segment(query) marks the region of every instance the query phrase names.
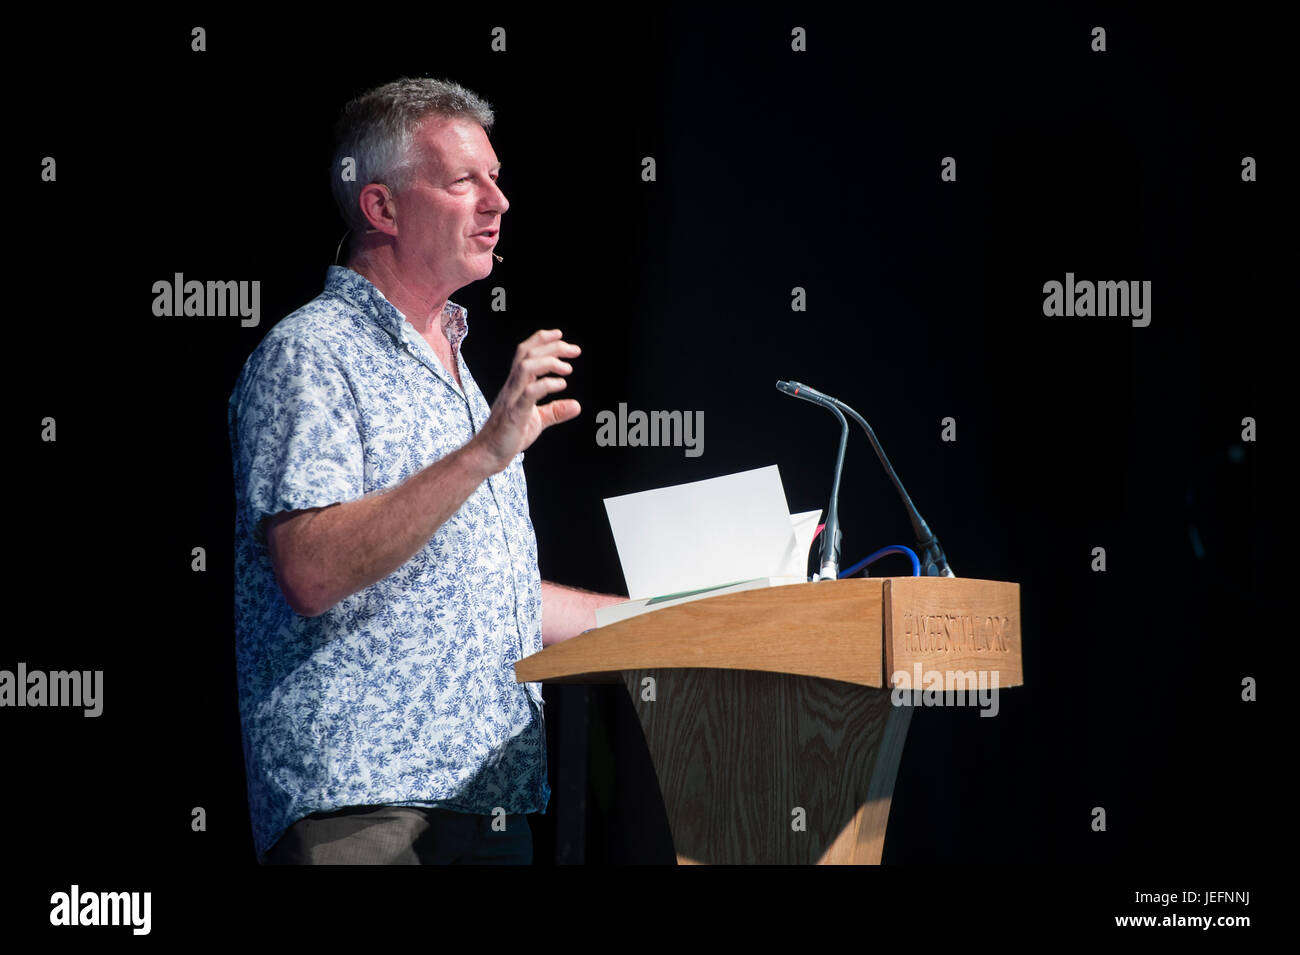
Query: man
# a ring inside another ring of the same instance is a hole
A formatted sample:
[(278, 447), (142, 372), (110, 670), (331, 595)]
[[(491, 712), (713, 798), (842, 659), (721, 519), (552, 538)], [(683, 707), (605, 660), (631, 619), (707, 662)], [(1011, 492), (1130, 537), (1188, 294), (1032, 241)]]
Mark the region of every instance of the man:
[(448, 296), (488, 274), (508, 201), (497, 183), (500, 165), (487, 136), (494, 119), (488, 103), (454, 83), (404, 78), (363, 95), (345, 107), (336, 132), (334, 195), (354, 237), (347, 266), (328, 269), (324, 293), (277, 324), (246, 362), (229, 401), (229, 424), (236, 483), (236, 609), (239, 694), (251, 815), (259, 861), (307, 863), (531, 862), (532, 845), (526, 814), (545, 810), (548, 800), (541, 687), (513, 682), (513, 662), (595, 625), (594, 608), (625, 599), (541, 583), (522, 464), (524, 452), (545, 428), (578, 416), (575, 400), (538, 401), (563, 388), (579, 350), (556, 329), (536, 331), (519, 346), (507, 381), (490, 408), (461, 355), (468, 313)]

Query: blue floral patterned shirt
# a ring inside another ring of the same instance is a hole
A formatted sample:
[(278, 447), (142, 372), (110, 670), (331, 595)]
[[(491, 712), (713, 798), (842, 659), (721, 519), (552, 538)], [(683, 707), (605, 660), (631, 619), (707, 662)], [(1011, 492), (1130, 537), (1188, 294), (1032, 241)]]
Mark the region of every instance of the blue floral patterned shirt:
[(301, 816), (370, 804), (428, 805), (475, 813), (544, 811), (549, 799), (540, 685), (515, 683), (512, 663), (541, 649), (541, 591), (534, 532), (529, 516), (521, 453), (506, 470), (488, 478), (416, 554), (396, 571), (311, 619), (292, 611), (274, 579), (262, 521), (271, 514), (350, 501), (394, 487), (473, 438), (491, 411), (459, 352), (467, 330), (466, 309), (449, 302), (442, 323), (464, 386), (463, 392), (422, 336), (371, 282), (347, 268), (332, 266), (322, 294), (278, 323), (249, 357), (231, 394), (228, 419), (236, 489), (235, 590), (238, 690), (251, 817), (259, 859)]

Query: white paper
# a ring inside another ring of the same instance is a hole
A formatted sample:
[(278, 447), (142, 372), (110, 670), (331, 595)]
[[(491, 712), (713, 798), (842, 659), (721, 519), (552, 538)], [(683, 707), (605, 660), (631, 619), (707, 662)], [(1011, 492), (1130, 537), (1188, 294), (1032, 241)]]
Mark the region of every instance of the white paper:
[[(807, 542), (800, 548), (776, 465), (712, 479), (604, 499), (631, 601), (756, 578), (795, 574), (806, 578)], [(799, 521), (800, 534), (810, 540), (817, 521)]]
[(801, 581), (806, 581), (808, 576), (808, 557), (812, 543), (822, 513), (819, 509), (790, 516), (793, 529), (793, 541), (775, 575), (799, 577)]

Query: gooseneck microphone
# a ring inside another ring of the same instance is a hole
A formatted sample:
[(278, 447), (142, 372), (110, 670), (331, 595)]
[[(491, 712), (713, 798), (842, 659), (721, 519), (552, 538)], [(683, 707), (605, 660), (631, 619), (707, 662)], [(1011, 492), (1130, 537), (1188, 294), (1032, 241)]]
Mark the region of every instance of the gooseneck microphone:
[[(801, 383), (793, 381), (777, 381), (776, 388), (786, 394), (795, 396), (838, 412), (842, 409), (850, 415), (862, 426), (882, 465), (896, 488), (907, 511), (921, 552), (922, 573), (926, 576), (955, 576), (937, 539), (917, 510), (889, 461), (873, 430), (864, 418), (850, 406)], [(837, 468), (836, 481), (836, 491), (838, 486), (839, 473)], [(842, 463), (843, 447), (842, 440), (840, 457)], [(829, 517), (826, 530), (830, 528)]]
[(797, 383), (778, 381), (776, 387), (785, 393), (805, 400), (831, 411), (838, 419), (841, 425), (841, 434), (826, 522), (823, 530), (819, 578), (834, 580), (838, 578), (842, 536), (840, 530), (838, 514), (838, 497), (843, 464), (847, 443), (848, 427), (846, 419), (833, 401), (820, 393), (804, 388)]

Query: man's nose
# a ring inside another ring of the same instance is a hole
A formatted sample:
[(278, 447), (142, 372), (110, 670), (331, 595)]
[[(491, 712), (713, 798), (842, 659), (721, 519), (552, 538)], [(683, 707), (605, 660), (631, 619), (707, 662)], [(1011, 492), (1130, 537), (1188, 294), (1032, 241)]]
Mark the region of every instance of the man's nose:
[(510, 204), (504, 193), (496, 182), (491, 182), (491, 188), (485, 199), (487, 206), (487, 211), (493, 211), (499, 214), (504, 214), (508, 209)]

